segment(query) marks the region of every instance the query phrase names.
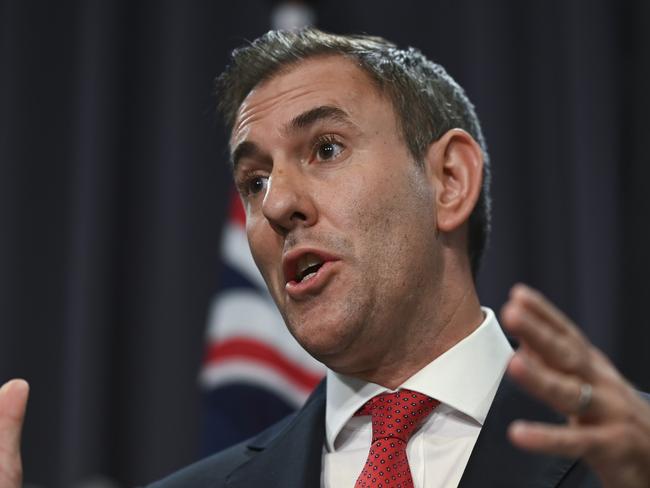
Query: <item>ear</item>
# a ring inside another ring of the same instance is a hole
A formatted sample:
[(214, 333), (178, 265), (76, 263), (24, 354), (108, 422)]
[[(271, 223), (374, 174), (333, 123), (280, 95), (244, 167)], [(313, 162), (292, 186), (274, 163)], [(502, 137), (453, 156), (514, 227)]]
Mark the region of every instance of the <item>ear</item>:
[(428, 166), (435, 189), (437, 229), (442, 232), (451, 232), (457, 229), (467, 221), (477, 202), (482, 184), (483, 170), (483, 152), (472, 136), (462, 129), (452, 129), (447, 132), (439, 139), (430, 145), (425, 156), (425, 162)]

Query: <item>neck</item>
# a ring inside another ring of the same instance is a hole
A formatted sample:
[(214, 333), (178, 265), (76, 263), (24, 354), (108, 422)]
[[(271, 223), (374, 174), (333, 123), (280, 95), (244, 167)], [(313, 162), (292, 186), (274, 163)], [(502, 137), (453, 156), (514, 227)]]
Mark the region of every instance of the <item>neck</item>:
[[(382, 385), (392, 390), (397, 388), (413, 375), (473, 332), (484, 319), (471, 273), (461, 273), (455, 276), (460, 279), (447, 279), (426, 294), (426, 299), (421, 301), (421, 306), (410, 314), (408, 322), (400, 326), (388, 348), (379, 354), (375, 349), (372, 356), (381, 358), (380, 362), (374, 362), (370, 356), (364, 363), (373, 367), (360, 370), (339, 372), (370, 382)], [(450, 273), (444, 273), (448, 278)]]
[(377, 369), (365, 380), (385, 386), (391, 390), (395, 389), (420, 370), (473, 332), (482, 322), (484, 318), (475, 289), (471, 286), (461, 292), (454, 302), (454, 307), (446, 313), (438, 314), (436, 327), (431, 327), (433, 321), (428, 322), (422, 330), (417, 342), (410, 344), (408, 359), (393, 363)]

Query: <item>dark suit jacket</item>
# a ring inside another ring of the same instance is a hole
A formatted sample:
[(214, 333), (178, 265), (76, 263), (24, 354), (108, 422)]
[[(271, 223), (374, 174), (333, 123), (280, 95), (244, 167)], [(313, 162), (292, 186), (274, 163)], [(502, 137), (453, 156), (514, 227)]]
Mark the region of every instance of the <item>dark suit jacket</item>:
[[(148, 488), (245, 488), (262, 487), (300, 488), (320, 486), (322, 448), (325, 434), (325, 386), (323, 381), (301, 410), (248, 441), (244, 442), (203, 460), (153, 484)], [(504, 376), (474, 448), (460, 483), (459, 488), (594, 488), (600, 486), (595, 476), (584, 463), (575, 460), (528, 453), (511, 446), (504, 433), (510, 422), (518, 418), (560, 423), (565, 420), (520, 391), (508, 378)]]

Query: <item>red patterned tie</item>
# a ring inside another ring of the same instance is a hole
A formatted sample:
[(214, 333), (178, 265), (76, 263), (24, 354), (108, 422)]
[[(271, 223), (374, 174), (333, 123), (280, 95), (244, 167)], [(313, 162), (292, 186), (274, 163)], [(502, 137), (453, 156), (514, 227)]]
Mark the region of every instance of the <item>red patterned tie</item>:
[(423, 394), (408, 390), (401, 390), (394, 393), (386, 393), (375, 396), (359, 409), (355, 415), (372, 415), (372, 442), (367, 460), (364, 467), (355, 484), (355, 488), (413, 488), (413, 481), (406, 454), (406, 447), (409, 439), (417, 428), (440, 402)]

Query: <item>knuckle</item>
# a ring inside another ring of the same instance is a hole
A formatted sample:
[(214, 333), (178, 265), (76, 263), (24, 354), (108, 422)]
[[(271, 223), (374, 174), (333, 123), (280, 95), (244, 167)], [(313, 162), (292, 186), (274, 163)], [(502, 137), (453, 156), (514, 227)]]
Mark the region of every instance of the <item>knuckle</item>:
[(562, 389), (557, 381), (552, 381), (554, 380), (548, 378), (544, 378), (541, 382), (540, 390), (546, 397), (552, 399), (556, 399), (562, 395)]
[(565, 340), (558, 344), (558, 352), (561, 368), (568, 372), (577, 373), (585, 373), (590, 366), (589, 354), (586, 348), (580, 347), (571, 341)]
[(613, 431), (611, 434), (612, 439), (612, 443), (621, 446), (628, 446), (632, 443), (630, 441), (634, 439), (638, 436), (638, 430), (634, 422), (623, 422), (619, 423), (612, 429)]
[(560, 363), (563, 369), (570, 371), (574, 371), (581, 365), (582, 359), (581, 354), (577, 351), (566, 341), (559, 341), (556, 345), (556, 353), (558, 357)]
[(612, 448), (615, 444), (614, 443), (620, 444), (619, 435), (614, 429), (608, 429), (605, 431), (597, 432), (587, 437), (584, 443), (584, 450), (583, 455), (588, 458), (592, 459), (598, 459), (604, 456), (613, 456)]
[(558, 452), (561, 452), (565, 455), (573, 457), (578, 457), (584, 455), (584, 449), (580, 442), (573, 437), (568, 435), (564, 435), (559, 437), (556, 441), (556, 447)]

